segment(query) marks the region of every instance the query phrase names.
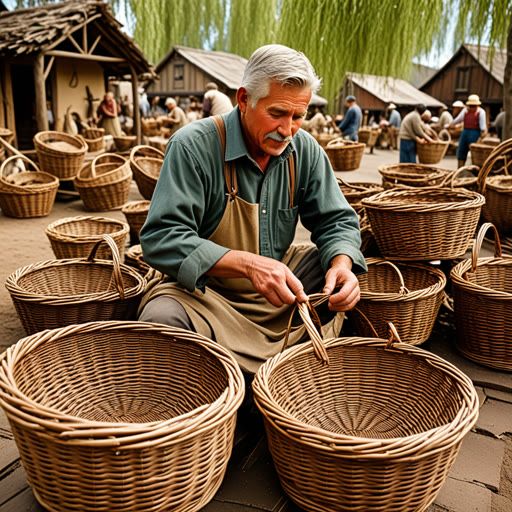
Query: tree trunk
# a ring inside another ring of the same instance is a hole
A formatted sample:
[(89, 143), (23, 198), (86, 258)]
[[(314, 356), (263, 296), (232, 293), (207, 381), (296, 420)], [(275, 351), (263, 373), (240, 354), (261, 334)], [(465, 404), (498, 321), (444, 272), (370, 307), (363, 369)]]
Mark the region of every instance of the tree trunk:
[(507, 59), (505, 67), (503, 90), (503, 100), (505, 115), (503, 129), (503, 141), (512, 138), (512, 17), (509, 25), (507, 41)]

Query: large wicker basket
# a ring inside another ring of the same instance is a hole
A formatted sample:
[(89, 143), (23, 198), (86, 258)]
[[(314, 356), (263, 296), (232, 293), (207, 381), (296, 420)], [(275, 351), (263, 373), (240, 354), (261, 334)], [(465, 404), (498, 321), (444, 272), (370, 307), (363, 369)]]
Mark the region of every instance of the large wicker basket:
[[(456, 347), (467, 358), (483, 365), (500, 370), (512, 371), (512, 257), (503, 257), (498, 232), (491, 223), (484, 223), (480, 229), (472, 250), (472, 258), (462, 261), (451, 270), (450, 276), (452, 283), (456, 324)], [(478, 258), (485, 233), (491, 228), (494, 230), (495, 250), (494, 257)]]
[(378, 170), (382, 178), (382, 186), (386, 189), (401, 187), (428, 187), (437, 186), (453, 172), (449, 170), (422, 164), (402, 163), (398, 164), (384, 165), (379, 166)]
[(426, 261), (454, 259), (464, 255), (475, 232), (485, 198), (481, 194), (460, 188), (456, 189), (440, 188), (438, 189), (395, 189), (385, 191), (362, 200), (378, 245), (383, 257), (403, 261)]
[[(5, 216), (17, 218), (27, 218), (47, 216), (52, 210), (59, 185), (59, 180), (54, 176), (45, 172), (41, 172), (37, 166), (33, 162), (23, 155), (14, 155), (6, 159), (0, 166), (0, 208)], [(25, 171), (5, 176), (4, 173), (8, 167), (9, 163), (19, 159), (27, 163), (35, 169), (34, 171)]]
[(244, 380), (239, 367), (226, 349), (206, 338), (194, 333), (157, 324), (112, 321), (87, 323), (39, 333), (23, 339), (3, 353), (0, 359), (0, 403), (9, 421), (29, 482), (39, 503), (51, 512), (124, 512), (128, 511), (149, 512), (169, 510), (194, 512), (203, 508), (214, 496), (223, 479), (232, 449), (237, 410), (244, 396)]
[(416, 148), (418, 157), (418, 161), (423, 164), (427, 164), (432, 165), (439, 163), (444, 157), (448, 149), (450, 143), (446, 141), (439, 141), (430, 142), (423, 144), (416, 144)]
[[(138, 272), (127, 266), (121, 264), (118, 249), (111, 237), (103, 234), (103, 241), (99, 241), (93, 248), (88, 258), (57, 260), (50, 260), (29, 265), (19, 269), (9, 276), (6, 282), (6, 286), (25, 331), (29, 335), (43, 330), (96, 320), (135, 320), (138, 306), (145, 288), (145, 282)], [(113, 260), (103, 260), (95, 259), (97, 248), (104, 240), (112, 252)]]
[(120, 155), (114, 154), (104, 154), (96, 157), (91, 163), (84, 166), (79, 172), (74, 180), (74, 184), (84, 204), (85, 209), (92, 211), (106, 211), (114, 209), (124, 205), (128, 200), (132, 178), (132, 172), (128, 160)]
[(34, 144), (38, 157), (38, 161), (42, 171), (47, 172), (58, 177), (61, 181), (74, 178), (82, 167), (88, 147), (84, 139), (81, 137), (57, 131), (43, 131), (37, 133), (34, 137)]
[(389, 321), (395, 326), (403, 342), (414, 345), (418, 345), (424, 342), (429, 338), (443, 300), (446, 277), (442, 271), (431, 266), (418, 263), (396, 264), (380, 258), (367, 258), (368, 272), (358, 276), (361, 293), (361, 298), (357, 305), (357, 310), (352, 317), (355, 323), (359, 336), (373, 336), (368, 320), (380, 337), (386, 337)]
[(146, 200), (140, 201), (133, 201), (126, 204), (122, 209), (122, 211), (130, 227), (130, 241), (131, 245), (139, 244), (139, 233), (145, 221), (149, 211), (150, 201)]
[[(258, 371), (253, 382), (254, 399), (264, 418), (270, 450), (281, 484), (292, 500), (306, 511), (369, 512), (375, 511), (412, 512), (424, 511), (433, 501), (443, 485), (464, 438), (476, 421), (478, 414), (478, 399), (472, 381), (455, 367), (436, 355), (411, 345), (382, 339), (358, 337), (326, 340), (324, 347), (329, 363), (319, 360), (314, 348), (321, 340), (298, 345), (268, 360)], [(308, 326), (308, 331), (315, 340), (315, 329)]]
[(327, 143), (325, 150), (328, 156), (334, 171), (343, 172), (359, 169), (365, 148), (366, 147), (364, 143), (349, 141), (342, 138), (337, 138)]
[[(50, 242), (53, 251), (57, 259), (78, 258), (83, 258), (88, 256), (96, 243), (101, 240), (103, 235), (107, 234), (116, 242), (121, 259), (124, 255), (127, 238), (129, 231), (129, 225), (122, 221), (109, 218), (89, 216), (77, 216), (73, 217), (62, 218), (48, 225), (45, 232)], [(106, 246), (102, 246), (98, 249), (97, 258), (108, 259), (112, 258), (112, 253)]]
[(164, 153), (158, 149), (150, 146), (141, 145), (133, 148), (130, 154), (130, 163), (134, 178), (140, 193), (147, 200), (151, 200), (160, 172), (164, 158)]

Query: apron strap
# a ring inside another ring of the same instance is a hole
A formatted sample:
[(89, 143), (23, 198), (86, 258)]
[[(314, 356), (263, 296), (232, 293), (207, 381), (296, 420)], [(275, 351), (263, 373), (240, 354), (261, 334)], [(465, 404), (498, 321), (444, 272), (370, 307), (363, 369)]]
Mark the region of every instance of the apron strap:
[[(235, 166), (233, 162), (226, 162), (225, 158), (226, 140), (225, 124), (221, 115), (216, 115), (212, 117), (218, 131), (224, 157), (224, 173), (226, 184), (231, 201), (233, 201), (237, 193), (237, 182)], [(294, 157), (292, 152), (288, 160), (288, 179), (289, 201), (289, 209), (294, 208), (294, 196), (296, 177)]]

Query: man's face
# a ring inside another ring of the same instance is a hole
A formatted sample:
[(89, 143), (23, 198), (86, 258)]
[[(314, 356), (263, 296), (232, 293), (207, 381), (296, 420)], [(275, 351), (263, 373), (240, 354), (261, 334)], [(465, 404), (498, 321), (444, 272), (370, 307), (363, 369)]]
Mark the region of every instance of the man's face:
[(240, 87), (237, 97), (242, 119), (242, 125), (250, 153), (254, 156), (268, 155), (277, 156), (281, 154), (302, 125), (311, 96), (311, 90), (307, 88), (284, 86), (274, 82), (270, 84), (269, 93), (266, 97), (259, 100), (255, 108), (252, 107), (250, 100), (245, 89)]

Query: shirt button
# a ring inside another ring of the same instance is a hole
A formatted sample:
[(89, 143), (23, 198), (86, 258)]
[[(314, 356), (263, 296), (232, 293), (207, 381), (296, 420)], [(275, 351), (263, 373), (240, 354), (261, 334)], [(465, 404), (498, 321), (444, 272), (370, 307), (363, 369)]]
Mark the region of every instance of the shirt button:
[(262, 210), (262, 214), (266, 214), (266, 210)]

